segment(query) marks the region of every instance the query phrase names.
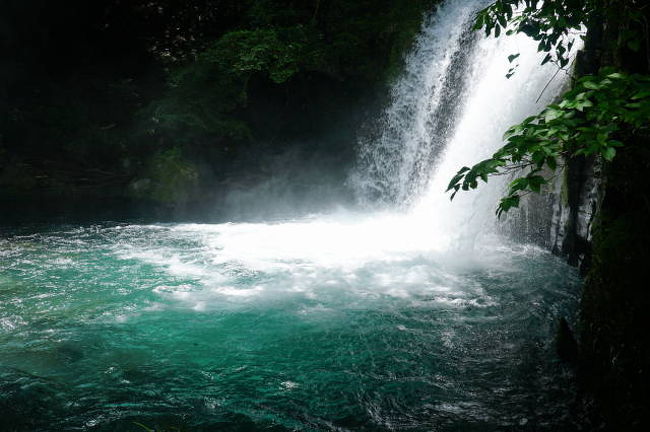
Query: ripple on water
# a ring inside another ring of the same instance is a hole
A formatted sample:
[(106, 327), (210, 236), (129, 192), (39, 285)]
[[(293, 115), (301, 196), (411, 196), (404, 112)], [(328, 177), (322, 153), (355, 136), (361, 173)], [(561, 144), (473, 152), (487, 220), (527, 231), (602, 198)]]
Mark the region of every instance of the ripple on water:
[[(254, 431), (271, 425), (298, 430), (362, 429), (371, 430), (454, 430), (466, 426), (490, 429), (522, 425), (540, 430), (554, 430), (549, 418), (562, 418), (570, 396), (570, 375), (552, 360), (553, 319), (573, 313), (579, 281), (572, 270), (539, 249), (488, 243), (474, 252), (444, 253), (388, 238), (389, 246), (373, 240), (370, 251), (360, 251), (359, 244), (369, 233), (354, 234), (359, 225), (324, 221), (318, 223), (194, 225), (94, 225), (90, 227), (53, 227), (40, 233), (2, 239), (0, 269), (0, 364), (14, 372), (0, 372), (0, 405), (13, 407), (8, 419), (19, 425), (24, 417), (37, 419), (35, 429), (84, 427), (90, 430), (128, 429), (135, 422), (183, 426), (237, 425)], [(56, 391), (41, 391), (45, 382), (56, 383)], [(286, 243), (276, 245), (286, 235)]]

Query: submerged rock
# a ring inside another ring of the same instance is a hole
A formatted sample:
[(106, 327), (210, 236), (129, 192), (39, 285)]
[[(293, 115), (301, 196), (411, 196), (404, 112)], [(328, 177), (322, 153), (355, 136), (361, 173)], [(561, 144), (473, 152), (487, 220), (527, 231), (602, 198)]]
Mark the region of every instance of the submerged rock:
[(578, 358), (578, 345), (573, 333), (568, 323), (565, 318), (559, 318), (558, 327), (556, 337), (556, 350), (560, 359), (569, 363), (575, 364)]

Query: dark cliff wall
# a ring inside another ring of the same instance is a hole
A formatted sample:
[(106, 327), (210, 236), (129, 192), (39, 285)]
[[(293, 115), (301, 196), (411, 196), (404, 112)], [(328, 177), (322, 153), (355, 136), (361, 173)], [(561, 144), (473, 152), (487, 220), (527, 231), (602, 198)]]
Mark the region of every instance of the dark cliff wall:
[(594, 229), (592, 260), (585, 282), (581, 308), (581, 323), (580, 334), (582, 358), (580, 370), (583, 383), (593, 394), (609, 430), (645, 430), (650, 424), (650, 399), (648, 391), (650, 387), (650, 300), (650, 227), (648, 220), (650, 213), (650, 182), (647, 174), (650, 169), (650, 136), (638, 136), (626, 142), (627, 149), (604, 170), (607, 182), (603, 188), (604, 196)]
[[(593, 430), (621, 431), (650, 430), (650, 338), (648, 334), (650, 327), (650, 194), (650, 137), (647, 132), (628, 130), (620, 137), (625, 145), (613, 162), (605, 164), (596, 159), (577, 159), (570, 161), (555, 187), (555, 202), (551, 230), (551, 245), (554, 252), (580, 268), (585, 276), (577, 334), (580, 347), (578, 377), (585, 394), (582, 402), (589, 408)], [(578, 74), (592, 73), (605, 66), (613, 66), (629, 72), (649, 74), (647, 38), (640, 43), (645, 47), (634, 54), (621, 45), (621, 33), (630, 30), (599, 17), (591, 23), (584, 51), (578, 63)]]

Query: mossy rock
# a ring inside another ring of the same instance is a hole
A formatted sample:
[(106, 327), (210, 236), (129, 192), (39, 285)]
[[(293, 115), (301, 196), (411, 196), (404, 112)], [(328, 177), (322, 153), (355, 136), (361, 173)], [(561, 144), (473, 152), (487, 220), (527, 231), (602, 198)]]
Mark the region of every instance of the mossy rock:
[(131, 197), (150, 200), (166, 204), (177, 204), (187, 202), (195, 195), (199, 177), (197, 168), (182, 156), (180, 149), (172, 148), (155, 154), (148, 164), (143, 176), (136, 179), (129, 184), (128, 191)]

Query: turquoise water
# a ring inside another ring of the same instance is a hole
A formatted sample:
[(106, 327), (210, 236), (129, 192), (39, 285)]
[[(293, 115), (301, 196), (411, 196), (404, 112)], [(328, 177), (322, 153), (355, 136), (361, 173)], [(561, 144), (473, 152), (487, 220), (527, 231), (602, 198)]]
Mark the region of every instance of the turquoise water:
[(391, 233), (367, 221), (309, 220), (267, 224), (173, 224), (143, 225), (108, 223), (79, 226), (30, 226), (0, 230), (0, 430), (145, 430), (133, 422), (167, 430), (285, 430), (424, 431), (558, 430), (570, 427), (571, 372), (554, 357), (553, 338), (558, 316), (573, 317), (580, 282), (573, 269), (541, 249), (488, 238), (471, 248), (435, 247), (435, 241)]

